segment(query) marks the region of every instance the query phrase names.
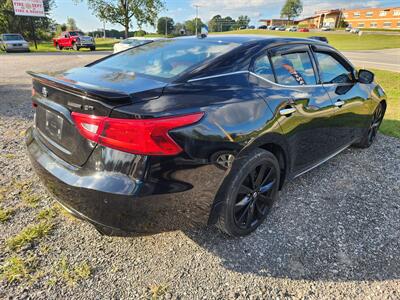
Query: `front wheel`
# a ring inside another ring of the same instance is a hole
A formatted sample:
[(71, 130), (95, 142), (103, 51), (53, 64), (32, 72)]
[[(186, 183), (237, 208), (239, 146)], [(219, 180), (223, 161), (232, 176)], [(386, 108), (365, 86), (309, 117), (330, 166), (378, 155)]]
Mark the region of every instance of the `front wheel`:
[(371, 146), (375, 139), (378, 132), (380, 126), (384, 117), (385, 111), (385, 107), (383, 103), (379, 103), (372, 116), (372, 118), (368, 128), (361, 139), (360, 142), (357, 143), (353, 146), (360, 148), (367, 148)]
[(91, 46), (90, 49), (91, 51), (95, 51), (96, 49), (96, 47), (95, 46)]
[(270, 152), (261, 149), (257, 149), (234, 162), (227, 180), (226, 188), (223, 194), (224, 201), (217, 223), (217, 227), (226, 234), (237, 237), (247, 235), (254, 231), (265, 219), (278, 195), (279, 182), (280, 178), (280, 170), (277, 158)]

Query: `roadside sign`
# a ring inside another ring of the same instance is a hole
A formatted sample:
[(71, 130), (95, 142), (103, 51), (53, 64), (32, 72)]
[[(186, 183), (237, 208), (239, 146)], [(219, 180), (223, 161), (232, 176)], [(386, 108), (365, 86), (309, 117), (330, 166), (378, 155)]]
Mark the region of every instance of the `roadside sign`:
[(26, 16), (41, 17), (45, 17), (44, 7), (43, 2), (43, 0), (12, 0), (14, 9), (15, 15)]

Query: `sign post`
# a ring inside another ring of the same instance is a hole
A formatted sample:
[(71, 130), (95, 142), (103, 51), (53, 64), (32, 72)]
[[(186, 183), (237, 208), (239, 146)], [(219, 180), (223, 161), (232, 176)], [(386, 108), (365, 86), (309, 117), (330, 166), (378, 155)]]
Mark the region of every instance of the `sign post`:
[(32, 35), (34, 41), (35, 47), (37, 50), (37, 45), (33, 17), (46, 17), (44, 9), (43, 0), (12, 0), (13, 4), (14, 10), (15, 15), (25, 16), (29, 16), (31, 25)]

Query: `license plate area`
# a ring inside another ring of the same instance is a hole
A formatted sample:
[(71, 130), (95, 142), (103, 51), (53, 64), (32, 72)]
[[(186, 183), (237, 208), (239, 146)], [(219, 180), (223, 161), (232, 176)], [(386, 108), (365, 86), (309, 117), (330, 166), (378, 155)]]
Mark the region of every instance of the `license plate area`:
[(45, 114), (45, 130), (47, 135), (53, 139), (59, 141), (61, 141), (62, 136), (63, 122), (63, 118), (56, 114), (46, 109)]

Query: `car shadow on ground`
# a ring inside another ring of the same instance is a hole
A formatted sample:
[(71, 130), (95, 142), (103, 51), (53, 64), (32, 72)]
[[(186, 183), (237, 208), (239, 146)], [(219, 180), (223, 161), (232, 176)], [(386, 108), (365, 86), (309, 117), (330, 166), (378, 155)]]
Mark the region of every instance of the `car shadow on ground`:
[(350, 166), (343, 163), (359, 156), (367, 156), (380, 146), (376, 144), (369, 150), (349, 150), (325, 165), (286, 185), (265, 223), (254, 233), (248, 237), (236, 239), (228, 238), (213, 228), (185, 233), (199, 245), (218, 257), (225, 268), (240, 273), (251, 273), (263, 276), (300, 280), (353, 281), (366, 281), (400, 279), (400, 195), (398, 185), (400, 175), (398, 171), (392, 171), (384, 175), (378, 172), (387, 169), (385, 165), (376, 172), (362, 173), (380, 162), (371, 154), (371, 165), (359, 167), (357, 171), (351, 168), (358, 166), (357, 162), (350, 162)]

